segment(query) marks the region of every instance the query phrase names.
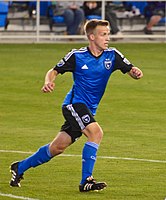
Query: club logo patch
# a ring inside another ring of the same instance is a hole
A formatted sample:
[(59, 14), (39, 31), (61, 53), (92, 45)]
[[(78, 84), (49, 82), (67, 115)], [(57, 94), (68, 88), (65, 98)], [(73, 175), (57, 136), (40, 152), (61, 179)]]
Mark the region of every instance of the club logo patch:
[(104, 65), (107, 70), (109, 70), (111, 68), (112, 64), (111, 60), (107, 59), (104, 61)]
[(90, 117), (87, 113), (86, 115), (82, 116), (82, 119), (84, 123), (89, 123), (90, 121)]
[(62, 67), (65, 63), (63, 59), (62, 59), (57, 63), (57, 67)]

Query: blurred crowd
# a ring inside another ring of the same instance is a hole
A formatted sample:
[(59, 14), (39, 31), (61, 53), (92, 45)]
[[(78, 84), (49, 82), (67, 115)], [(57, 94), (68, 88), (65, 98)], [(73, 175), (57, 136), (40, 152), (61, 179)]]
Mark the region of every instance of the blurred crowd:
[[(44, 16), (45, 14), (50, 20), (50, 27), (52, 28), (54, 24), (59, 23), (64, 23), (66, 27), (66, 35), (73, 35), (80, 34), (80, 29), (81, 25), (85, 23), (86, 20), (93, 19), (101, 19), (102, 13), (102, 3), (99, 1), (62, 1), (64, 2), (58, 1), (45, 2), (44, 8), (45, 10)], [(125, 18), (138, 17), (143, 16), (146, 20), (145, 26), (143, 30), (145, 34), (153, 34), (152, 29), (155, 25), (162, 21), (165, 22), (166, 20), (165, 14), (166, 2), (164, 1), (124, 1), (126, 2), (120, 1), (106, 1), (105, 4), (105, 19), (109, 21), (111, 26), (111, 34), (117, 35), (119, 36), (123, 36), (123, 34), (120, 30), (118, 26), (117, 19), (117, 11), (123, 12), (123, 17)], [(10, 1), (8, 6), (11, 7), (14, 5), (24, 3), (29, 12), (29, 16), (31, 17), (36, 14), (36, 1), (18, 2), (14, 1)], [(5, 27), (7, 30), (7, 27), (10, 22), (6, 17)], [(2, 5), (3, 1), (1, 1), (0, 6), (0, 17), (1, 13)], [(1, 17), (0, 22), (1, 24)]]

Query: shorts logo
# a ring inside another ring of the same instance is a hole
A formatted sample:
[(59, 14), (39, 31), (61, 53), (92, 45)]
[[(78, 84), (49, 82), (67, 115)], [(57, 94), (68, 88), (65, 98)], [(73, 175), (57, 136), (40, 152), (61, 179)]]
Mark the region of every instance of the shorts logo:
[(82, 119), (84, 123), (89, 123), (90, 121), (90, 117), (87, 113), (86, 115), (82, 116)]
[(108, 70), (111, 68), (112, 64), (111, 60), (107, 59), (104, 61), (105, 68)]

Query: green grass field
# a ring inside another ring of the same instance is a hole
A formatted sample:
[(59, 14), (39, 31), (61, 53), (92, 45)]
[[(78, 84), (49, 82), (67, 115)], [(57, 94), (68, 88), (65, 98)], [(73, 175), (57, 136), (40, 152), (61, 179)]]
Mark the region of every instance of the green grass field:
[[(56, 83), (56, 90), (50, 94), (43, 94), (40, 90), (43, 84), (45, 73), (52, 67), (72, 48), (78, 48), (87, 44), (70, 44), (66, 45), (60, 44), (0, 44), (0, 86), (1, 91), (0, 98), (0, 199), (5, 200), (14, 199), (35, 200), (33, 199), (46, 200), (83, 200), (87, 199), (94, 200), (162, 200), (166, 199), (166, 74), (166, 44), (115, 44), (114, 46), (124, 54), (134, 64), (142, 69), (144, 73), (144, 78), (138, 81), (131, 79), (128, 75), (124, 75), (119, 72), (115, 72), (112, 76), (107, 87), (106, 92), (99, 107), (96, 117), (104, 132), (104, 137), (98, 152), (98, 156), (93, 175), (97, 180), (106, 181), (108, 185), (107, 189), (101, 192), (81, 193), (78, 192), (78, 186), (81, 176), (81, 153), (83, 145), (86, 140), (84, 136), (67, 150), (63, 156), (56, 157), (48, 163), (37, 168), (31, 169), (25, 173), (21, 188), (9, 188), (9, 182), (10, 178), (9, 167), (11, 162), (25, 158), (41, 146), (51, 141), (58, 132), (63, 121), (61, 113), (61, 105), (66, 93), (70, 88), (72, 84), (72, 77), (70, 73), (58, 76)], [(129, 161), (123, 158), (131, 158)]]

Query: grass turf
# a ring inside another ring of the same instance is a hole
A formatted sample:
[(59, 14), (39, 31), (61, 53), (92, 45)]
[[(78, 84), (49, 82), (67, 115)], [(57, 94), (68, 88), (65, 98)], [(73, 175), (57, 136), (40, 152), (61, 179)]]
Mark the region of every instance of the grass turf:
[[(110, 156), (128, 158), (136, 158), (154, 160), (165, 160), (166, 150), (166, 125), (165, 121), (166, 115), (166, 81), (165, 77), (166, 49), (166, 44), (115, 44), (114, 46), (123, 53), (134, 64), (142, 69), (144, 73), (144, 79), (136, 81), (126, 75), (116, 72), (111, 77), (104, 96), (99, 107), (96, 118), (104, 130), (104, 137), (98, 153), (99, 156)], [(40, 92), (44, 79), (45, 73), (53, 66), (72, 48), (78, 48), (85, 45), (79, 44), (68, 44), (67, 46), (62, 44), (0, 44), (0, 76), (1, 84), (0, 107), (0, 150), (29, 151), (35, 152), (38, 147), (51, 141), (57, 133), (63, 121), (61, 113), (61, 105), (66, 93), (70, 89), (72, 82), (72, 77), (70, 73), (63, 75), (59, 75), (56, 81), (56, 88), (54, 92), (50, 94), (44, 94)], [(105, 191), (97, 193), (89, 193), (83, 194), (78, 192), (78, 186), (81, 174), (81, 157), (68, 157), (62, 156), (55, 158), (50, 162), (44, 165), (26, 172), (25, 177), (25, 181), (22, 181), (22, 188), (10, 188), (8, 183), (10, 178), (8, 166), (14, 161), (24, 158), (31, 154), (26, 154), (7, 152), (0, 152), (0, 199), (5, 200), (12, 199), (2, 194), (9, 194), (43, 200), (62, 200), (67, 198), (69, 200), (99, 199), (122, 200), (163, 200), (166, 196), (165, 186), (166, 170), (166, 163), (149, 162), (114, 159), (104, 159), (99, 157), (95, 165), (94, 176), (98, 181), (103, 180), (107, 182), (108, 187)], [(81, 155), (82, 147), (86, 140), (84, 136), (80, 140), (66, 150), (65, 154)]]

